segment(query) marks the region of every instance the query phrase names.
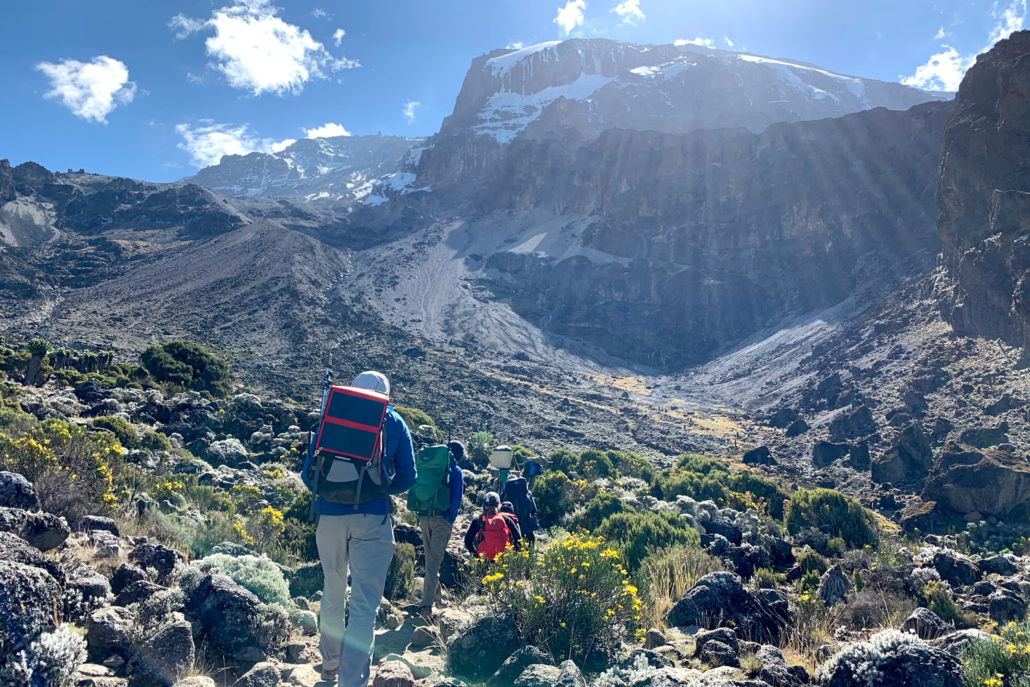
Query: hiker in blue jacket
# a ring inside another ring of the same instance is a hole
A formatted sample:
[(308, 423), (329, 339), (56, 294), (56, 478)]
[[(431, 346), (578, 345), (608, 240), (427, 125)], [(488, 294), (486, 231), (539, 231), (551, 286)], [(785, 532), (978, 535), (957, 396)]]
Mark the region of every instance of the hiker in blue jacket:
[[(316, 542), (325, 578), (319, 621), (322, 682), (338, 680), (339, 687), (366, 687), (369, 681), (374, 641), (374, 625), (395, 545), (389, 496), (406, 492), (415, 481), (416, 475), (411, 434), (401, 416), (389, 407), (383, 424), (384, 446), (382, 464), (388, 478), (376, 497), (358, 506), (331, 502), (318, 496), (316, 510), (320, 515), (316, 531)], [(389, 380), (380, 372), (363, 372), (354, 379), (352, 386), (389, 395)], [(300, 475), (310, 490), (314, 487), (311, 471), (314, 452), (310, 450)], [(351, 591), (348, 621), (344, 621), (349, 570)]]

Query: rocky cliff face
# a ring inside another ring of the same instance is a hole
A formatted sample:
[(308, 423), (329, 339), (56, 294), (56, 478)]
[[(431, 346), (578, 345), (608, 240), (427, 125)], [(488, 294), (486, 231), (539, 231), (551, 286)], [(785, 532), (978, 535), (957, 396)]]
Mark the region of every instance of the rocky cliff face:
[(901, 85), (837, 74), (806, 63), (692, 46), (644, 46), (602, 39), (545, 43), (515, 51), (498, 49), (473, 61), (455, 105), (419, 166), (419, 186), (433, 186), (467, 172), (478, 173), (497, 160), (503, 148), (520, 136), (532, 138), (567, 136), (572, 131), (589, 138), (613, 128), (680, 133), (701, 129), (744, 127), (757, 134), (772, 124), (834, 117), (878, 107), (902, 110), (941, 97)]
[(947, 125), (938, 194), (940, 212), (938, 223), (946, 271), (942, 284), (942, 311), (958, 333), (1000, 338), (1030, 351), (1030, 32), (1020, 32), (999, 43), (988, 53), (981, 56), (965, 76), (956, 100), (956, 109)]
[[(896, 113), (882, 109), (831, 120), (776, 125), (757, 135), (744, 130), (701, 131), (683, 135), (613, 130), (580, 147), (555, 140), (514, 142), (474, 198), (477, 211), (495, 213), (538, 209), (561, 215), (593, 218), (564, 254), (547, 253), (519, 241), (485, 258), (487, 281), (519, 314), (551, 332), (584, 340), (617, 357), (664, 367), (694, 364), (789, 316), (829, 307), (860, 291), (882, 287), (927, 268), (940, 247), (933, 226), (933, 191), (944, 125), (951, 105), (939, 102)], [(535, 246), (553, 240), (537, 236)]]

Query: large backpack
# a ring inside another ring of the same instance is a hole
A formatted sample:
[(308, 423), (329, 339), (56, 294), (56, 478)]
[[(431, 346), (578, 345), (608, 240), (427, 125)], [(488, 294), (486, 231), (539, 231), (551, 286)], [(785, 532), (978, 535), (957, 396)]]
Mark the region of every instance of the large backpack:
[(494, 561), (497, 556), (504, 551), (509, 544), (513, 542), (513, 536), (505, 521), (505, 515), (501, 513), (480, 516), (480, 530), (477, 536), (476, 552), (490, 561)]
[(516, 517), (522, 530), (528, 535), (538, 529), (537, 507), (525, 477), (508, 478), (505, 484), (501, 497), (502, 501), (507, 501), (511, 503)]
[(416, 481), (408, 492), (407, 505), (408, 509), (421, 515), (434, 516), (449, 510), (451, 506), (450, 485), (451, 462), (449, 448), (444, 445), (434, 445), (421, 448), (415, 457)]
[(317, 496), (334, 503), (358, 506), (383, 495), (389, 485), (389, 479), (383, 466), (385, 438), (384, 425), (389, 400), (386, 395), (370, 390), (352, 387), (332, 386), (329, 391), (327, 402), (309, 450), (314, 452), (312, 481), (317, 480)]

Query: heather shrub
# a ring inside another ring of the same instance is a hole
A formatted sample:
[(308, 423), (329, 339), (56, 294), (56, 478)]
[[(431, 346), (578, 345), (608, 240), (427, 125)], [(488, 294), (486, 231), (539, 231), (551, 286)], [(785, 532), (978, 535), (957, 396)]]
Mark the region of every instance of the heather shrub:
[(230, 392), (232, 379), (228, 364), (213, 350), (191, 341), (178, 340), (161, 345), (149, 346), (140, 357), (144, 367), (154, 381), (177, 387), (206, 391), (217, 397), (224, 397)]
[(394, 410), (399, 413), (411, 431), (422, 425), (427, 425), (436, 427), (435, 421), (427, 414), (423, 411), (419, 409), (401, 406), (393, 406)]
[(253, 593), (266, 603), (288, 606), (290, 602), (289, 587), (280, 569), (268, 557), (243, 556), (235, 557), (222, 554), (212, 554), (197, 563), (203, 567), (214, 567)]
[(605, 519), (597, 529), (597, 534), (605, 539), (619, 544), (623, 553), (626, 567), (634, 572), (638, 569), (642, 560), (651, 552), (671, 547), (700, 547), (700, 537), (697, 531), (689, 525), (686, 519), (678, 515), (666, 511), (656, 512), (646, 511), (633, 513), (627, 512), (617, 513)]
[(797, 554), (795, 560), (796, 564), (801, 570), (805, 574), (813, 572), (820, 576), (828, 570), (828, 563), (820, 554), (813, 550), (806, 548)]
[(389, 567), (387, 575), (384, 596), (391, 601), (397, 601), (410, 598), (415, 591), (415, 548), (409, 543), (398, 543), (394, 550), (394, 555)]
[(581, 663), (596, 652), (616, 650), (628, 634), (642, 639), (642, 603), (618, 552), (599, 537), (571, 535), (552, 544), (540, 552), (507, 550), (492, 566), (481, 561), (474, 564), (482, 577), (478, 579), (486, 595), (501, 613), (512, 619), (525, 642), (541, 647), (559, 661), (570, 659)]
[(123, 447), (130, 449), (135, 449), (140, 447), (140, 439), (136, 431), (136, 427), (123, 418), (115, 416), (107, 416), (93, 419), (92, 423), (94, 427), (105, 429), (112, 432)]
[(549, 471), (535, 478), (532, 488), (538, 508), (538, 517), (540, 526), (546, 529), (560, 524), (563, 516), (574, 511), (577, 504), (589, 501), (598, 493), (597, 488), (584, 480), (573, 481), (562, 471)]
[(793, 533), (809, 527), (816, 528), (831, 537), (841, 537), (849, 547), (854, 548), (875, 544), (876, 538), (870, 523), (868, 514), (858, 502), (834, 490), (818, 488), (812, 490), (800, 489), (790, 496), (784, 512), (784, 519), (789, 531)]
[(584, 509), (576, 513), (570, 520), (569, 525), (571, 529), (580, 528), (589, 532), (598, 528), (605, 519), (612, 515), (626, 511), (626, 507), (621, 499), (608, 492), (600, 491), (591, 500), (586, 503)]

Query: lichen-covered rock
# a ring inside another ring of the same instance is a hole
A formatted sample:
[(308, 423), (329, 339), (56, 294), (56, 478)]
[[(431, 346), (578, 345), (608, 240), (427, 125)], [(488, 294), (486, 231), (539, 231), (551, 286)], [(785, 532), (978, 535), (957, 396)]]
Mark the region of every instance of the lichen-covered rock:
[(920, 607), (915, 609), (902, 625), (902, 630), (914, 634), (924, 640), (933, 640), (948, 634), (954, 631), (954, 624), (946, 622), (929, 609)]
[(991, 619), (1000, 624), (1023, 620), (1027, 611), (1027, 603), (1017, 594), (1006, 589), (1000, 589), (990, 594), (988, 598), (988, 613)]
[(713, 640), (705, 643), (699, 654), (702, 663), (714, 668), (715, 667), (728, 666), (735, 667), (739, 665), (739, 659), (736, 651), (728, 645), (722, 642)]
[(984, 574), (997, 574), (1003, 576), (1010, 576), (1016, 574), (1018, 569), (1012, 560), (1012, 555), (999, 554), (994, 556), (981, 559), (977, 565)]
[(135, 620), (135, 613), (127, 608), (112, 606), (98, 609), (89, 614), (86, 622), (87, 636), (87, 643), (91, 648), (100, 649), (125, 651), (131, 645), (131, 635)]
[(18, 508), (0, 508), (0, 531), (8, 532), (24, 539), (41, 551), (48, 551), (54, 549), (65, 541), (71, 533), (70, 529), (64, 519), (58, 516), (48, 513), (26, 511)]
[(448, 642), (448, 654), (450, 671), (455, 675), (480, 680), (486, 679), (497, 671), (508, 657), (512, 655), (521, 645), (518, 635), (513, 624), (507, 619), (499, 616), (487, 615), (476, 619), (453, 635)]
[(0, 507), (15, 508), (26, 510), (32, 510), (39, 507), (39, 500), (33, 485), (21, 474), (4, 471), (0, 471)]
[(779, 648), (768, 645), (762, 645), (755, 654), (761, 664), (760, 679), (771, 687), (801, 687), (810, 681), (802, 666), (788, 666)]
[(0, 666), (15, 647), (27, 645), (42, 633), (53, 631), (61, 619), (63, 611), (62, 590), (56, 580), (45, 570), (11, 561), (0, 561), (0, 619)]
[(765, 589), (752, 592), (746, 589), (737, 575), (727, 572), (715, 572), (704, 576), (672, 607), (667, 616), (667, 624), (671, 626), (692, 626), (732, 625), (740, 638), (755, 641), (775, 641), (789, 621), (790, 613), (786, 594), (779, 590)]
[(275, 650), (281, 647), (289, 637), (289, 619), (285, 611), (277, 607), (262, 604), (258, 597), (225, 575), (206, 575), (187, 598), (186, 609), (200, 623), (203, 635), (213, 644), (232, 653), (242, 656), (256, 655), (255, 649), (259, 651)]
[(943, 550), (935, 553), (932, 560), (932, 566), (938, 573), (941, 579), (948, 582), (954, 586), (966, 586), (971, 585), (980, 579), (982, 575), (978, 567), (970, 560), (952, 551)]
[(196, 655), (191, 624), (179, 616), (151, 637), (145, 639), (131, 663), (129, 668), (132, 672), (149, 678), (164, 687), (169, 687), (188, 674), (193, 667)]
[(823, 687), (963, 687), (962, 666), (957, 659), (945, 652), (934, 648), (913, 635), (892, 630), (887, 630), (873, 636), (868, 642), (859, 642), (847, 645), (819, 669), (819, 676)]
[(110, 581), (112, 592), (119, 595), (126, 588), (134, 582), (148, 580), (147, 573), (141, 568), (130, 563), (122, 563), (116, 570)]
[(37, 549), (21, 538), (8, 532), (0, 532), (0, 561), (8, 561), (20, 563), (46, 570), (63, 588), (65, 580), (64, 570), (53, 558), (44, 555)]
[(516, 651), (504, 661), (500, 668), (493, 674), (487, 682), (488, 687), (506, 687), (511, 684), (529, 667), (533, 665), (543, 665), (554, 666), (551, 658), (540, 648), (533, 646), (524, 646)]
[(375, 675), (372, 681), (372, 687), (414, 687), (414, 679), (411, 671), (407, 665), (400, 661), (386, 661), (379, 664), (375, 671)]
[(835, 565), (822, 575), (816, 592), (828, 608), (846, 600), (847, 595), (854, 590), (854, 586), (844, 573), (840, 565)]
[(175, 568), (176, 564), (183, 560), (183, 555), (174, 550), (159, 544), (141, 543), (129, 555), (129, 559), (144, 570), (156, 569), (158, 577), (155, 581), (160, 584), (164, 584)]
[(300, 596), (309, 597), (315, 592), (323, 589), (324, 585), (324, 572), (320, 562), (315, 562), (306, 564), (300, 565), (292, 575), (289, 580), (289, 589), (291, 596)]
[(278, 687), (280, 683), (280, 678), (281, 674), (279, 669), (275, 664), (266, 662), (260, 662), (255, 665), (235, 682), (232, 687)]
[(132, 604), (141, 602), (162, 591), (164, 588), (148, 580), (138, 580), (131, 583), (122, 590), (116, 598), (114, 603), (119, 606), (128, 606)]
[(88, 515), (82, 517), (75, 521), (75, 530), (81, 532), (87, 532), (106, 531), (117, 537), (121, 535), (117, 524), (112, 518), (94, 515)]

